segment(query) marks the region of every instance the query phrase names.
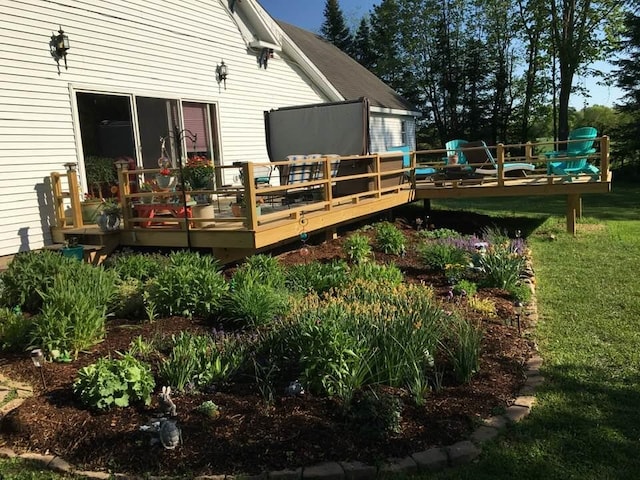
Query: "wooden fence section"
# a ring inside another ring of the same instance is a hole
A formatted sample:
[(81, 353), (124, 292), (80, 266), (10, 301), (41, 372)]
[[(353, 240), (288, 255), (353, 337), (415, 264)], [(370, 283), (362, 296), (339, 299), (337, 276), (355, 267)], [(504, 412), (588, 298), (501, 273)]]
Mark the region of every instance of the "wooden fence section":
[[(498, 145), (490, 148), (495, 161), (495, 175), (478, 175), (474, 173), (483, 164), (447, 165), (445, 149), (342, 157), (331, 156), (305, 159), (306, 175), (293, 182), (281, 182), (283, 172), (300, 165), (294, 161), (262, 163), (248, 162), (216, 167), (215, 178), (238, 178), (244, 181), (208, 189), (184, 192), (174, 187), (179, 184), (180, 168), (170, 169), (173, 188), (157, 188), (151, 192), (140, 192), (138, 186), (159, 176), (160, 169), (128, 170), (124, 164), (118, 172), (119, 199), (122, 207), (122, 222), (118, 232), (120, 245), (171, 247), (194, 247), (211, 249), (222, 261), (232, 261), (254, 252), (293, 240), (303, 232), (333, 231), (340, 225), (375, 214), (412, 201), (444, 198), (535, 195), (567, 195), (567, 229), (574, 233), (576, 220), (581, 214), (580, 194), (589, 193), (606, 193), (611, 189), (611, 174), (609, 170), (609, 138), (597, 138), (597, 153), (588, 156), (589, 161), (599, 165), (599, 173), (559, 176), (546, 173), (548, 160), (542, 151), (543, 144)], [(97, 225), (84, 225), (76, 170), (67, 169), (68, 192), (63, 191), (62, 180), (65, 174), (52, 173), (51, 178), (57, 224), (53, 231), (54, 240), (61, 241), (66, 235), (99, 234)], [(510, 177), (505, 166), (519, 162), (534, 164), (534, 170), (521, 177)], [(416, 178), (416, 168), (431, 168), (432, 174)], [(245, 207), (238, 213), (240, 199)], [(235, 176), (224, 173), (231, 168)], [(268, 182), (263, 172), (269, 170)]]

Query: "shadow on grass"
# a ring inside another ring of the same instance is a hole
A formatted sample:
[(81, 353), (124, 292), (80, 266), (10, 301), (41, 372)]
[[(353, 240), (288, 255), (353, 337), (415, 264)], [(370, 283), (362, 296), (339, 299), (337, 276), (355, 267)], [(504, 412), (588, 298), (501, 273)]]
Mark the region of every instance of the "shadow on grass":
[(538, 393), (539, 404), (523, 423), (509, 428), (496, 441), (484, 446), (484, 451), (478, 463), (424, 477), (438, 479), (531, 479), (557, 480), (575, 479), (588, 480), (638, 478), (637, 474), (640, 470), (640, 441), (638, 433), (640, 429), (640, 418), (637, 414), (637, 407), (640, 403), (639, 378), (613, 379), (610, 371), (585, 365), (565, 365), (547, 369), (543, 372), (547, 380)]

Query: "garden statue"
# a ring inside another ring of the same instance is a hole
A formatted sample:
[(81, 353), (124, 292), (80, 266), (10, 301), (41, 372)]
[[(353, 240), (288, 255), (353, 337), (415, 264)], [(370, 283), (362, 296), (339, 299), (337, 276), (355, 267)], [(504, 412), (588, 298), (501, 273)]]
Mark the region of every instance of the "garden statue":
[(178, 445), (182, 443), (181, 429), (177, 425), (176, 420), (162, 419), (160, 422), (159, 433), (159, 437), (160, 441), (165, 449), (175, 449)]
[(299, 381), (300, 380), (295, 380), (288, 385), (285, 390), (285, 394), (288, 396), (294, 396), (303, 395), (305, 392), (303, 386)]
[(163, 386), (161, 392), (158, 396), (158, 400), (160, 405), (161, 412), (165, 415), (167, 415), (174, 418), (177, 414), (176, 406), (170, 397), (171, 391), (171, 386)]

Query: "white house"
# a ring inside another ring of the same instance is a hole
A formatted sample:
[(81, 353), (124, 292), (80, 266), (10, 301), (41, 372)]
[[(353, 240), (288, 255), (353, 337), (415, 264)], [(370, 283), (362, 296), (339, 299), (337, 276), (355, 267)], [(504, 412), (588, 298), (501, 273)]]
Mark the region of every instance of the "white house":
[[(312, 34), (290, 25), (277, 23), (255, 0), (55, 0), (3, 0), (0, 12), (0, 156), (0, 256), (38, 248), (51, 242), (50, 229), (54, 217), (48, 177), (52, 171), (64, 171), (64, 163), (77, 163), (82, 186), (86, 192), (85, 157), (130, 157), (139, 165), (153, 169), (162, 153), (160, 137), (166, 137), (167, 154), (175, 159), (179, 152), (198, 152), (213, 158), (218, 165), (229, 165), (237, 161), (268, 161), (263, 112), (284, 107), (367, 98), (370, 102), (370, 152), (383, 151), (391, 145), (406, 144), (414, 146), (415, 115), (410, 105), (365, 69), (335, 48)], [(196, 142), (179, 133), (185, 129), (198, 133)]]

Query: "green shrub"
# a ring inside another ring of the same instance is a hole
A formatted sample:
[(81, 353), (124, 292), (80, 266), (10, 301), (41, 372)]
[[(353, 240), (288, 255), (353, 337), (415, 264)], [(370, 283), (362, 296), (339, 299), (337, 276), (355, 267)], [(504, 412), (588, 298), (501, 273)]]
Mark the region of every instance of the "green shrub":
[(446, 266), (455, 264), (464, 265), (469, 264), (469, 256), (468, 252), (458, 247), (449, 244), (437, 242), (426, 242), (419, 245), (418, 249), (418, 253), (426, 266), (432, 270), (445, 271)]
[(335, 260), (328, 263), (321, 263), (316, 261), (306, 264), (302, 264), (290, 266), (286, 272), (286, 283), (288, 288), (295, 292), (314, 292), (321, 293), (326, 292), (334, 288), (338, 288), (346, 284), (349, 279), (347, 263), (341, 260)]
[(509, 290), (515, 287), (519, 280), (520, 273), (524, 268), (526, 263), (525, 258), (512, 250), (507, 242), (490, 246), (484, 255), (479, 256), (477, 260), (477, 266), (481, 273), (482, 277), (481, 285), (488, 287), (494, 287)]
[(107, 307), (112, 301), (116, 287), (116, 276), (113, 272), (75, 261), (76, 268), (72, 272), (68, 271), (54, 275), (52, 284), (42, 296), (43, 303), (41, 313), (34, 321), (32, 335), (32, 344), (41, 346), (50, 351), (55, 350), (73, 352), (76, 357), (78, 351), (91, 347), (104, 339)]
[(26, 317), (20, 312), (19, 308), (12, 309), (0, 307), (0, 350), (5, 351), (24, 351), (30, 344), (30, 332), (32, 325), (33, 317)]
[(112, 311), (117, 318), (138, 319), (143, 318), (145, 314), (144, 297), (144, 284), (139, 280), (132, 277), (129, 277), (117, 283), (117, 288), (111, 308)]
[(461, 280), (453, 286), (453, 293), (456, 295), (465, 295), (468, 297), (473, 297), (477, 292), (477, 285), (473, 282), (464, 279)]
[(159, 272), (157, 276), (148, 283), (144, 301), (147, 306), (153, 305), (155, 313), (163, 315), (176, 315), (209, 317), (218, 312), (221, 304), (221, 300), (228, 290), (228, 285), (221, 273), (212, 267), (218, 264), (212, 261), (209, 267), (203, 265), (196, 261), (191, 264), (189, 259), (183, 262), (181, 257), (175, 264)]
[(246, 275), (256, 279), (261, 283), (272, 287), (276, 289), (280, 289), (285, 288), (285, 269), (281, 264), (278, 259), (269, 255), (257, 254), (247, 258), (243, 264), (239, 266), (233, 276), (232, 285), (237, 282), (243, 282), (242, 277)]
[(199, 270), (206, 270), (219, 271), (221, 268), (219, 261), (211, 255), (200, 254), (199, 252), (187, 251), (177, 251), (171, 253), (168, 258), (169, 264), (170, 266), (175, 267), (187, 266)]
[(377, 248), (381, 251), (387, 254), (398, 255), (403, 255), (406, 250), (406, 240), (404, 235), (401, 230), (391, 223), (387, 222), (381, 222), (375, 226), (375, 239)]
[(151, 394), (155, 386), (154, 379), (149, 366), (129, 355), (125, 355), (121, 358), (113, 360), (104, 358), (99, 359), (96, 363), (82, 368), (78, 372), (78, 376), (73, 385), (74, 394), (78, 395), (83, 404), (92, 409), (103, 411), (115, 406), (120, 407), (126, 407), (133, 403), (141, 402), (148, 406), (151, 401)]
[(202, 403), (196, 408), (196, 412), (210, 418), (216, 418), (220, 415), (219, 406), (212, 401), (208, 400)]
[(243, 274), (240, 282), (232, 282), (232, 289), (222, 300), (222, 317), (234, 321), (244, 326), (249, 326), (253, 327), (270, 324), (277, 316), (286, 314), (288, 302), (288, 295), (284, 289), (278, 289), (266, 283), (262, 283), (262, 278), (256, 273), (251, 274)]
[(122, 251), (109, 256), (105, 262), (105, 268), (112, 269), (116, 271), (120, 279), (125, 280), (138, 280), (143, 282), (156, 276), (168, 264), (169, 260), (164, 256), (157, 254), (144, 254), (127, 251)]
[(353, 266), (350, 271), (350, 277), (353, 279), (359, 279), (374, 283), (383, 283), (391, 286), (400, 284), (403, 281), (404, 277), (400, 269), (395, 265), (380, 265), (372, 262), (368, 262)]
[(530, 303), (532, 296), (532, 292), (529, 286), (521, 282), (517, 282), (516, 284), (507, 289), (507, 290), (514, 302), (519, 302), (525, 304)]
[(429, 230), (421, 230), (418, 232), (418, 236), (423, 239), (427, 240), (450, 239), (457, 239), (462, 238), (462, 234), (454, 230), (446, 228), (439, 228), (441, 229)]
[(398, 397), (383, 392), (377, 393), (373, 391), (365, 391), (349, 408), (347, 412), (347, 417), (355, 428), (365, 437), (383, 438), (393, 433), (398, 433), (402, 430), (400, 424), (402, 409), (402, 403)]
[(76, 260), (64, 257), (58, 253), (44, 250), (42, 251), (33, 251), (17, 254), (9, 265), (8, 269), (1, 276), (2, 283), (1, 302), (2, 306), (11, 307), (18, 306), (24, 311), (35, 313), (39, 311), (42, 305), (42, 296), (52, 284), (55, 274), (71, 270), (79, 264)]
[(370, 246), (368, 237), (359, 233), (354, 233), (346, 239), (343, 245), (343, 250), (350, 262), (356, 264), (360, 264), (370, 260), (372, 253), (372, 247)]

